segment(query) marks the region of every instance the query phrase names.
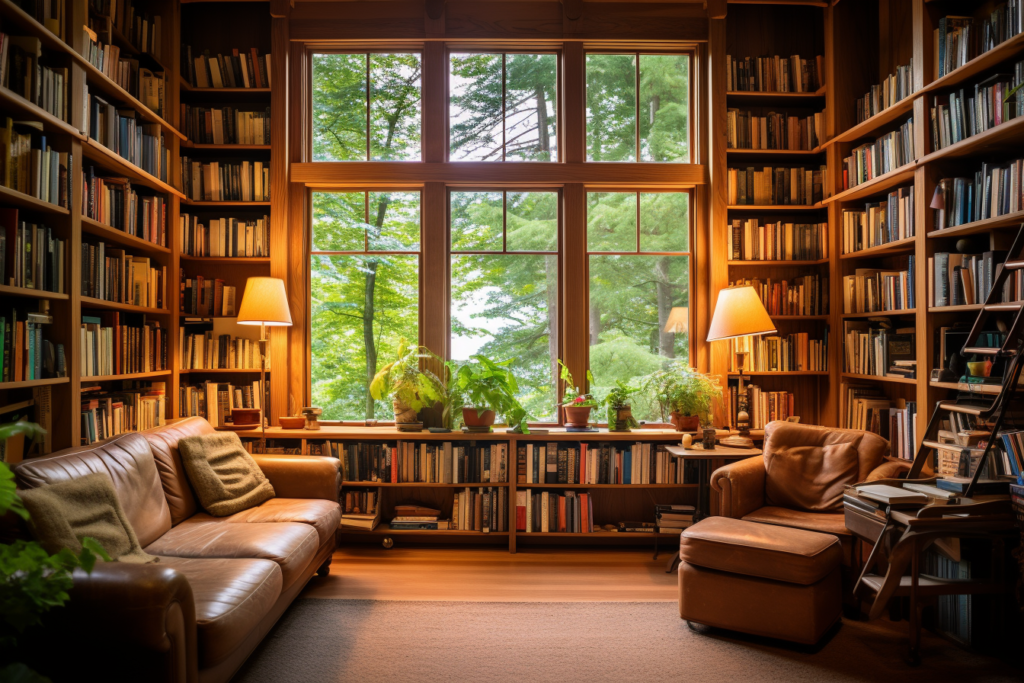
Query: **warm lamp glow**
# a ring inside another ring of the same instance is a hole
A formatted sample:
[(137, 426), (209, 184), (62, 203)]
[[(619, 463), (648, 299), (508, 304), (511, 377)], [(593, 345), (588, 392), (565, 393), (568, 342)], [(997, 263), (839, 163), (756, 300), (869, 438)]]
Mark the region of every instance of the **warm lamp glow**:
[(238, 313), (237, 323), (245, 325), (288, 326), (292, 325), (284, 281), (278, 278), (264, 277), (251, 277), (247, 281), (241, 304)]
[(667, 333), (684, 334), (688, 333), (689, 321), (689, 312), (688, 307), (673, 307), (670, 312), (669, 316), (663, 331)]
[(724, 288), (720, 291), (706, 341), (715, 341), (750, 335), (770, 334), (778, 332), (763, 304), (751, 285)]

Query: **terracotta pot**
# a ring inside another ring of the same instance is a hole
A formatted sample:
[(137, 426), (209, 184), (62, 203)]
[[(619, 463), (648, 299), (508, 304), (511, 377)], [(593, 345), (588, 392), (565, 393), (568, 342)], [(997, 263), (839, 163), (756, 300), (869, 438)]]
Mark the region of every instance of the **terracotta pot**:
[(578, 406), (563, 406), (565, 414), (565, 422), (567, 426), (580, 427), (586, 427), (589, 421), (589, 416), (592, 410), (591, 406), (580, 407)]
[(462, 407), (463, 418), (466, 425), (472, 427), (482, 427), (494, 425), (495, 420), (495, 412), (489, 409), (479, 410), (481, 409), (470, 407)]
[(673, 412), (670, 416), (670, 420), (677, 431), (684, 432), (696, 432), (700, 430), (699, 416), (686, 416)]
[(397, 400), (393, 400), (393, 405), (394, 417), (396, 423), (417, 423), (419, 420), (417, 413), (409, 407)]

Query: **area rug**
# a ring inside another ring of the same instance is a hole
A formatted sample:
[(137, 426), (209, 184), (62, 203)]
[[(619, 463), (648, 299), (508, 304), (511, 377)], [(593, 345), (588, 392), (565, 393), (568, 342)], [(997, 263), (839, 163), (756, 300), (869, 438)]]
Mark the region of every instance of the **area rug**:
[(925, 638), (922, 665), (913, 669), (902, 662), (907, 625), (846, 621), (818, 651), (724, 633), (698, 634), (688, 628), (673, 603), (491, 603), (300, 599), (291, 607), (234, 680), (240, 683), (321, 683), (389, 681), (558, 681), (725, 682), (844, 682), (890, 681), (913, 683), (1022, 680), (1017, 673), (995, 660), (974, 655), (932, 636)]

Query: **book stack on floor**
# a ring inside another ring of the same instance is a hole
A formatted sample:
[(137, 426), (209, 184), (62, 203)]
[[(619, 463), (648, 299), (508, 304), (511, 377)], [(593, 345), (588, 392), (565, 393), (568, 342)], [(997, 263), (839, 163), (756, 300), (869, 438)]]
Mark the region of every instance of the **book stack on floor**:
[[(461, 516), (460, 505), (460, 497), (458, 493), (453, 503), (453, 517), (451, 521), (442, 519), (440, 510), (413, 503), (399, 504), (394, 507), (395, 515), (389, 523), (389, 529), (394, 530), (426, 530), (441, 531), (458, 528), (455, 522)], [(499, 531), (496, 527), (497, 521), (492, 515), (496, 512), (490, 499), (485, 500), (478, 494), (474, 494), (478, 497), (473, 499), (473, 506), (478, 505), (479, 509), (474, 507), (473, 513), (464, 529), (484, 532)], [(479, 528), (475, 528), (475, 523), (479, 521)], [(474, 516), (479, 512), (479, 520)], [(466, 493), (461, 494), (464, 498)]]
[(235, 286), (227, 285), (220, 279), (210, 279), (198, 275), (194, 278), (186, 277), (182, 268), (180, 278), (181, 287), (179, 295), (179, 313), (195, 316), (231, 317), (235, 316), (235, 309), (237, 291)]
[(694, 506), (677, 504), (678, 505), (659, 504), (655, 506), (656, 526), (659, 533), (677, 533), (688, 527), (693, 525), (696, 509)]
[(15, 209), (0, 208), (0, 284), (47, 292), (62, 293), (67, 291), (65, 282), (66, 240), (55, 237), (51, 228), (19, 219), (19, 212)]
[(584, 491), (538, 491), (528, 488), (516, 492), (516, 518), (517, 530), (529, 533), (594, 533), (593, 502), (591, 494)]
[(861, 123), (909, 96), (915, 92), (913, 73), (914, 69), (912, 57), (908, 65), (898, 66), (895, 72), (889, 76), (880, 85), (872, 85), (870, 91), (862, 98), (857, 98), (856, 105), (857, 123)]
[(379, 524), (381, 517), (380, 509), (381, 489), (350, 489), (343, 492), (341, 497), (342, 509), (341, 527), (344, 528), (371, 531)]
[(822, 201), (826, 166), (815, 169), (800, 167), (752, 167), (728, 169), (728, 205), (811, 205)]
[(236, 408), (259, 409), (259, 379), (251, 382), (231, 383), (209, 381), (193, 385), (183, 383), (179, 388), (179, 417), (201, 416), (207, 419), (214, 428), (226, 427), (231, 421), (231, 410)]
[(199, 222), (198, 216), (182, 213), (179, 219), (179, 227), (183, 255), (201, 257), (269, 257), (269, 215), (255, 220), (231, 218), (209, 219), (205, 224)]
[(677, 461), (668, 454), (664, 445), (646, 442), (624, 443), (549, 442), (545, 443), (520, 443), (517, 447), (517, 482), (522, 485), (537, 484), (650, 484), (691, 483), (686, 471), (677, 467)]
[(915, 159), (914, 144), (914, 124), (912, 116), (898, 128), (878, 138), (874, 141), (854, 148), (849, 156), (843, 159), (843, 189), (849, 189), (867, 182), (875, 178), (902, 167)]
[(83, 386), (81, 410), (81, 445), (88, 445), (107, 438), (128, 432), (145, 430), (165, 424), (166, 385), (163, 381), (130, 385), (120, 389), (105, 389), (100, 386)]
[(844, 332), (844, 371), (850, 373), (912, 379), (916, 379), (916, 327), (895, 327), (892, 321), (885, 319), (876, 320), (843, 320)]
[(890, 191), (886, 200), (866, 203), (864, 211), (848, 209), (843, 210), (843, 253), (848, 254), (893, 242), (913, 237), (915, 233), (914, 208), (914, 187), (910, 186)]
[[(508, 487), (481, 487), (474, 490), (468, 487), (455, 494), (451, 521), (447, 528), (456, 530), (475, 531), (483, 533), (508, 532)], [(444, 522), (438, 519), (436, 528), (442, 531)], [(420, 529), (434, 529), (434, 526), (419, 526)], [(400, 514), (401, 506), (396, 506), (396, 515)], [(431, 524), (431, 522), (413, 522), (417, 524)]]
[(69, 184), (71, 177), (68, 170), (72, 167), (73, 157), (70, 153), (57, 151), (52, 147), (41, 123), (32, 121), (16, 122), (6, 116), (4, 126), (0, 131), (0, 182), (8, 188), (67, 209), (70, 203)]
[(94, 166), (83, 170), (82, 212), (84, 216), (131, 235), (160, 246), (167, 247), (167, 219), (168, 203), (162, 195), (140, 195), (129, 179), (122, 177), (105, 177)]
[(829, 280), (828, 275), (808, 274), (787, 280), (759, 279), (740, 279), (730, 282), (730, 286), (749, 285), (757, 291), (768, 313), (775, 316), (811, 316), (828, 314)]
[(49, 301), (44, 300), (39, 302), (38, 311), (18, 310), (21, 306), (9, 308), (5, 305), (0, 314), (0, 382), (17, 382), (67, 376), (65, 352), (63, 344), (55, 345), (43, 337), (44, 332), (53, 321), (49, 308)]

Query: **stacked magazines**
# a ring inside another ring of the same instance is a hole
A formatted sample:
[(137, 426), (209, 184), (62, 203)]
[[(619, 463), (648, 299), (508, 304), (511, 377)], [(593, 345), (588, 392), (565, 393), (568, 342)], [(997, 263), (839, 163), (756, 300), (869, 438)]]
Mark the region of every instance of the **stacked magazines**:
[(660, 504), (655, 506), (656, 524), (659, 532), (664, 533), (669, 533), (680, 532), (694, 523), (695, 507), (690, 505), (664, 505)]
[(380, 521), (380, 506), (381, 488), (374, 489), (359, 489), (347, 490), (342, 493), (341, 500), (343, 508), (341, 523), (342, 528), (372, 531)]
[(446, 530), (450, 527), (448, 520), (440, 520), (440, 510), (413, 504), (395, 505), (395, 516), (390, 523), (390, 529), (395, 530)]

